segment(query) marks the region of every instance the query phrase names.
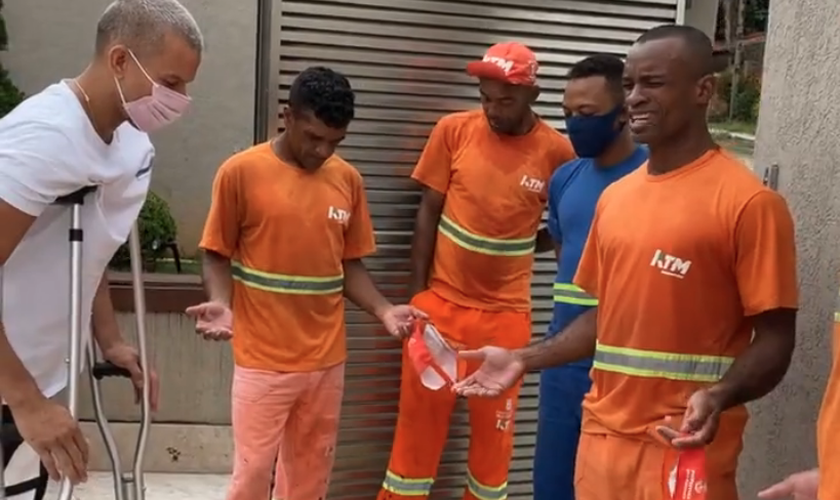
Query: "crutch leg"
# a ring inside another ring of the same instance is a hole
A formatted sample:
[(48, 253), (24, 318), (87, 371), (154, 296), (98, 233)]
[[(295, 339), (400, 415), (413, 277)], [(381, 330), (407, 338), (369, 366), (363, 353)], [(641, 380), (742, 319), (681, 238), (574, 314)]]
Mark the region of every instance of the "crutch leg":
[[(71, 206), (71, 220), (69, 232), (70, 254), (70, 328), (68, 370), (68, 393), (67, 402), (69, 411), (73, 417), (78, 420), (79, 377), (82, 366), (82, 293), (81, 278), (82, 272), (83, 230), (81, 222), (81, 212), (85, 197), (97, 188), (88, 187), (55, 201), (58, 204)], [(73, 485), (66, 477), (61, 483), (59, 494), (59, 500), (71, 500), (73, 495)]]
[(89, 375), (97, 424), (104, 441), (112, 465), (116, 500), (143, 500), (145, 496), (145, 487), (143, 474), (145, 454), (151, 415), (150, 408), (150, 387), (148, 357), (146, 346), (145, 315), (145, 296), (142, 275), (142, 262), (138, 229), (135, 223), (129, 237), (129, 245), (137, 327), (138, 347), (141, 368), (143, 373), (143, 388), (141, 402), (141, 419), (134, 454), (132, 470), (123, 472), (117, 447), (104, 411), (99, 383), (103, 378), (112, 377), (130, 378), (129, 371), (107, 362), (97, 362), (95, 350), (92, 344), (88, 347), (88, 357)]
[(91, 341), (87, 347), (87, 357), (88, 375), (95, 414), (96, 423), (101, 435), (111, 463), (115, 494), (115, 500), (124, 500), (124, 487), (121, 464), (117, 446), (104, 413), (101, 390), (98, 381), (105, 376), (121, 376), (123, 373), (115, 373), (120, 369), (110, 370), (102, 363), (97, 363), (95, 347)]

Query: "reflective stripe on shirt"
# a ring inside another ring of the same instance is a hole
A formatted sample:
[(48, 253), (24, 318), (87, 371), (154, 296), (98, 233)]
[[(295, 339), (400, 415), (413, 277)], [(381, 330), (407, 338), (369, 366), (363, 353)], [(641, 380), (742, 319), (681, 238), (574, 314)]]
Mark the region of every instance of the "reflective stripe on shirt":
[(608, 346), (598, 343), (596, 347), (593, 368), (602, 371), (618, 373), (630, 376), (652, 378), (660, 378), (679, 381), (716, 382), (724, 375), (734, 361), (732, 357), (684, 354)]
[(588, 294), (579, 287), (571, 283), (555, 283), (553, 287), (554, 291), (553, 294), (554, 302), (583, 306), (598, 306), (598, 300)]
[(533, 253), (535, 249), (536, 235), (528, 238), (518, 239), (497, 239), (476, 235), (459, 226), (446, 216), (442, 215), (439, 223), (438, 230), (457, 245), (474, 252), (490, 255), (507, 256), (521, 256)]
[(232, 277), (246, 286), (264, 291), (287, 294), (308, 295), (325, 295), (343, 292), (344, 275), (321, 277), (300, 276), (277, 274), (264, 272), (253, 269), (234, 261), (232, 265)]

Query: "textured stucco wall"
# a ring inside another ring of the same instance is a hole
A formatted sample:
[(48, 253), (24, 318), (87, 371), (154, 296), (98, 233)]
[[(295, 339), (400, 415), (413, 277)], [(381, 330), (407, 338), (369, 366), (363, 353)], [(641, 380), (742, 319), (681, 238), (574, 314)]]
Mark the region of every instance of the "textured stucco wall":
[(718, 0), (686, 0), (685, 24), (695, 27), (705, 32), (709, 37), (713, 37), (715, 30), (717, 18), (718, 4)]
[(797, 470), (815, 465), (815, 422), (830, 363), (830, 325), (838, 281), (836, 277), (840, 262), (838, 216), (840, 199), (837, 195), (840, 184), (840, 143), (836, 133), (840, 126), (840, 39), (836, 23), (840, 16), (840, 3), (835, 0), (773, 0), (771, 4), (769, 34), (765, 55), (763, 85), (756, 155), (756, 167), (758, 171), (773, 163), (780, 166), (780, 190), (786, 197), (795, 217), (799, 255), (801, 302), (797, 350), (792, 368), (780, 388), (751, 408), (753, 415), (741, 468), (742, 498), (752, 498), (759, 487)]
[[(196, 246), (209, 203), (213, 174), (222, 161), (237, 149), (249, 146), (252, 142), (253, 124), (256, 2), (223, 2), (208, 0), (182, 0), (202, 27), (208, 47), (196, 81), (190, 89), (195, 104), (181, 121), (153, 137), (157, 153), (152, 189), (169, 201), (179, 226), (181, 245), (187, 253), (192, 253)], [(17, 85), (29, 95), (60, 79), (74, 76), (83, 70), (91, 56), (97, 19), (110, 0), (14, 0), (4, 2), (3, 14), (6, 20), (10, 41), (9, 51), (0, 55)]]

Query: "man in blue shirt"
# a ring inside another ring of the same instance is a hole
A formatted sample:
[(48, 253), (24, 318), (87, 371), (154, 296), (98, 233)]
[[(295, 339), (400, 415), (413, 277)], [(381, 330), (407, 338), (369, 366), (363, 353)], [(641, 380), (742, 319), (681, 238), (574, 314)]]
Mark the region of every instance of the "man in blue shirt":
[[(647, 150), (633, 141), (627, 122), (622, 81), (624, 65), (620, 58), (610, 55), (594, 55), (578, 62), (570, 69), (564, 96), (564, 106), (567, 133), (579, 158), (566, 163), (553, 174), (549, 184), (549, 230), (554, 240), (558, 261), (558, 269), (554, 286), (554, 312), (548, 335), (556, 335), (581, 314), (597, 304), (597, 300), (588, 296), (572, 283), (590, 228), (598, 199), (606, 187), (642, 165), (647, 159)], [(534, 469), (534, 500), (574, 500), (574, 468), (581, 423), (581, 404), (590, 387), (591, 359), (542, 371), (540, 385), (539, 417)]]

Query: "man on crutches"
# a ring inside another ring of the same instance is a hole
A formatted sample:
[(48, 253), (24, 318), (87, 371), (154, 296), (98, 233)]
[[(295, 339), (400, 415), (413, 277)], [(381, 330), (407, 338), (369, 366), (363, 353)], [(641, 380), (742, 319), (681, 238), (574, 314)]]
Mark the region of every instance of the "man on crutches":
[[(83, 346), (92, 334), (105, 360), (131, 378), (138, 394), (144, 392), (155, 409), (158, 385), (152, 373), (143, 374), (139, 352), (121, 338), (108, 292), (106, 266), (119, 246), (126, 240), (147, 195), (154, 151), (147, 134), (176, 120), (189, 105), (185, 86), (194, 80), (201, 58), (203, 39), (195, 20), (177, 0), (116, 0), (106, 9), (97, 26), (95, 53), (89, 66), (76, 78), (55, 83), (25, 101), (0, 121), (0, 298), (0, 396), (2, 400), (2, 424), (0, 438), (3, 454), (0, 499), (42, 499), (48, 475), (69, 485), (87, 480), (88, 446), (71, 411), (54, 398), (68, 385), (68, 356), (78, 368), (79, 349), (68, 350), (68, 303), (72, 302), (82, 313), (73, 322), (82, 325)], [(70, 217), (66, 206), (56, 206), (54, 202), (93, 185), (83, 204), (76, 200), (73, 219), (86, 229), (76, 274), (79, 293), (68, 298), (70, 259), (66, 244)], [(143, 380), (151, 382), (143, 391)]]

